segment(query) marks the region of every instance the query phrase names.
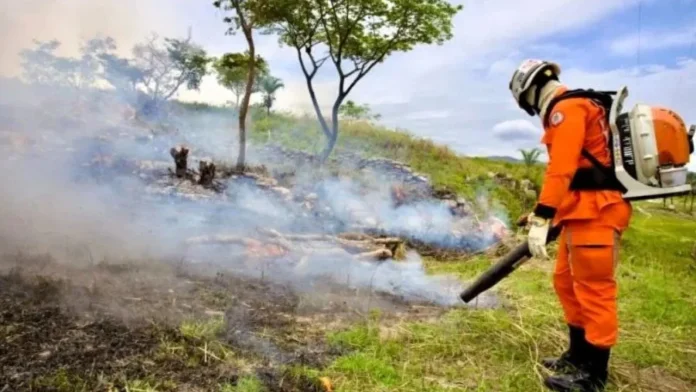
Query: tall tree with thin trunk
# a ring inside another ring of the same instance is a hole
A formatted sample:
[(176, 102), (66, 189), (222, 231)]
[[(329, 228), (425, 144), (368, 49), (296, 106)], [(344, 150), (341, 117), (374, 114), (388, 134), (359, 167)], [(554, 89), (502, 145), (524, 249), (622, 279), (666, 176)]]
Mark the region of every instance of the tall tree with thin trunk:
[[(360, 81), (378, 64), (383, 62), (391, 53), (411, 51), (418, 44), (441, 44), (452, 37), (452, 18), (462, 7), (443, 0), (274, 0), (255, 2), (255, 12), (261, 25), (265, 26), (267, 31), (280, 35), (280, 42), (295, 49), (319, 123), (327, 139), (327, 144), (321, 155), (322, 162), (326, 160), (335, 146), (339, 132), (338, 117), (341, 104)], [(313, 81), (320, 67), (330, 58), (338, 74), (338, 92), (332, 107), (331, 126), (324, 118), (313, 87)]]
[[(235, 109), (240, 110), (240, 98), (245, 94), (247, 83), (250, 57), (248, 52), (246, 53), (226, 53), (213, 61), (212, 66), (217, 76), (218, 83), (231, 91), (235, 97)], [(268, 66), (266, 62), (262, 57), (257, 55), (256, 59), (255, 71), (259, 77), (268, 73)], [(261, 91), (260, 83), (256, 82), (252, 89), (252, 94)]]
[[(247, 54), (249, 59), (256, 59), (256, 52), (253, 37), (253, 30), (256, 25), (256, 21), (252, 9), (256, 0), (217, 0), (212, 3), (216, 7), (228, 11), (234, 11), (235, 15), (224, 18), (224, 22), (230, 24), (227, 34), (233, 34), (241, 29), (248, 46)], [(246, 137), (246, 119), (249, 109), (250, 99), (254, 88), (256, 65), (256, 61), (248, 61), (247, 79), (245, 93), (239, 111), (239, 150), (237, 164), (237, 171), (243, 171), (245, 167)]]

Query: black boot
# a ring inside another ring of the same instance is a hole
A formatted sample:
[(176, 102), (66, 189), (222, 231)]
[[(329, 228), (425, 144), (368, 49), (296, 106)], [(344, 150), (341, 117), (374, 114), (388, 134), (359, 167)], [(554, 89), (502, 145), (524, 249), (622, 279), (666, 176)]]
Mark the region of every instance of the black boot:
[(604, 391), (608, 376), (608, 365), (610, 354), (610, 349), (601, 348), (587, 343), (585, 350), (585, 358), (578, 370), (569, 374), (550, 376), (545, 379), (545, 386), (553, 391), (562, 392), (600, 392)]
[(576, 326), (568, 325), (569, 331), (569, 348), (558, 358), (546, 358), (542, 359), (541, 364), (548, 369), (555, 371), (573, 371), (581, 362), (584, 347), (586, 343), (585, 338), (585, 333), (584, 329)]

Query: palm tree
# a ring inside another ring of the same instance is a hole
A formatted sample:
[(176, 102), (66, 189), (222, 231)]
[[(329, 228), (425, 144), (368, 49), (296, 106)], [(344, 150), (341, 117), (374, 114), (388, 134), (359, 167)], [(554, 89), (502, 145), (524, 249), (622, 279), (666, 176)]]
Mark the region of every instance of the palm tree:
[(523, 156), (523, 160), (525, 164), (528, 168), (530, 168), (535, 164), (537, 163), (539, 159), (538, 159), (542, 152), (543, 151), (538, 148), (532, 148), (534, 149), (527, 150), (521, 149), (519, 150)]
[(275, 100), (275, 94), (277, 90), (284, 87), (283, 82), (278, 78), (274, 77), (270, 75), (264, 75), (260, 81), (260, 87), (263, 94), (263, 104), (267, 109), (267, 114), (269, 114), (272, 106)]

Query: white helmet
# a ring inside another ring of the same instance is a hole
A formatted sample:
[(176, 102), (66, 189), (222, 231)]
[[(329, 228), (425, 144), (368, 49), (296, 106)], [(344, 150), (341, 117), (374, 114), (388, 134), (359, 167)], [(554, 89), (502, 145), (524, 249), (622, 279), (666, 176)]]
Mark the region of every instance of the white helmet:
[[(556, 80), (561, 71), (560, 67), (557, 63), (534, 59), (525, 59), (514, 72), (510, 81), (509, 87), (517, 104), (531, 116), (535, 114), (533, 107), (529, 104), (525, 98), (526, 94), (533, 85), (540, 89), (547, 82), (552, 79)], [(537, 90), (536, 99), (538, 100), (539, 94)]]

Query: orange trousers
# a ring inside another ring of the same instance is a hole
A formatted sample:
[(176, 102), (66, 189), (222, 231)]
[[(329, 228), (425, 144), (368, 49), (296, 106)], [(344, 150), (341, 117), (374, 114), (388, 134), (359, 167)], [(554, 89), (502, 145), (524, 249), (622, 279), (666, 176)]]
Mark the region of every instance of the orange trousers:
[(571, 325), (584, 328), (587, 341), (597, 346), (608, 348), (616, 344), (618, 333), (616, 268), (619, 255), (620, 237), (628, 225), (631, 214), (631, 206), (627, 203), (619, 203), (607, 206), (600, 213), (599, 218), (590, 220), (571, 220), (563, 222), (563, 229), (559, 238), (559, 246), (553, 279), (554, 287), (563, 309), (566, 322)]

